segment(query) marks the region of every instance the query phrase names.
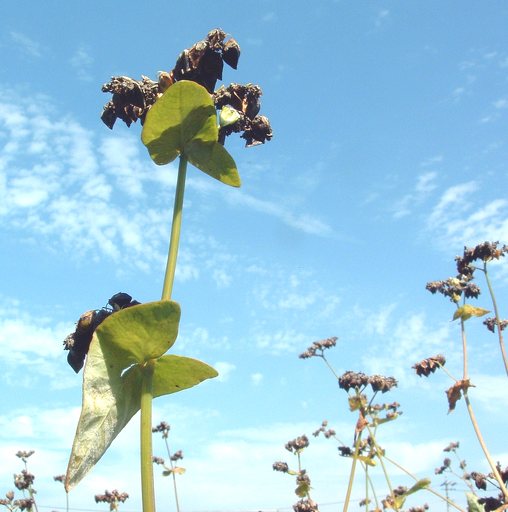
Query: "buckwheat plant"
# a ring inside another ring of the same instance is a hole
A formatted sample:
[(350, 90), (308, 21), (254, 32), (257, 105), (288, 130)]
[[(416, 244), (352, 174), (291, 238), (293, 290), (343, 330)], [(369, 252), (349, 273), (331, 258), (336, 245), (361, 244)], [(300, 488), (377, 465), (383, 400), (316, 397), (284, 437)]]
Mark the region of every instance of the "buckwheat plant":
[(109, 512), (115, 512), (119, 510), (119, 504), (125, 502), (129, 497), (128, 493), (123, 492), (121, 493), (115, 489), (112, 491), (105, 490), (104, 494), (99, 494), (95, 495), (95, 503), (109, 503)]
[(156, 427), (152, 428), (152, 433), (161, 433), (161, 436), (165, 444), (166, 451), (169, 462), (169, 468), (165, 463), (163, 458), (155, 456), (152, 459), (154, 463), (163, 467), (162, 475), (165, 477), (170, 476), (172, 477), (174, 497), (175, 499), (175, 504), (177, 512), (180, 512), (180, 508), (177, 488), (176, 475), (181, 475), (185, 473), (185, 468), (175, 465), (178, 461), (183, 459), (183, 454), (182, 450), (171, 453), (168, 441), (170, 425), (164, 421), (161, 421)]
[(20, 474), (14, 474), (14, 486), (22, 493), (23, 497), (19, 498), (15, 498), (15, 492), (11, 490), (6, 493), (4, 498), (0, 498), (0, 504), (8, 510), (13, 512), (18, 511), (38, 512), (35, 497), (36, 491), (33, 485), (35, 477), (28, 469), (28, 460), (35, 452), (32, 450), (28, 451), (18, 451), (15, 456), (22, 460), (24, 467)]
[(481, 293), (480, 287), (475, 282), (478, 273), (482, 275), (487, 286), (494, 316), (485, 319), (483, 323), (490, 332), (497, 333), (501, 359), (508, 377), (508, 360), (503, 336), (503, 332), (508, 322), (500, 318), (499, 310), (488, 270), (491, 261), (503, 259), (508, 252), (508, 246), (486, 241), (472, 248), (465, 247), (462, 256), (455, 257), (457, 276), (445, 280), (429, 282), (426, 287), (432, 294), (439, 293), (448, 298), (455, 306), (453, 320), (459, 320), (462, 351), (463, 370), (461, 378), (455, 378), (445, 368), (445, 358), (441, 355), (428, 358), (416, 363), (413, 367), (418, 375), (427, 377), (437, 369), (443, 369), (454, 383), (446, 392), (450, 412), (454, 410), (458, 401), (463, 398), (476, 436), (491, 470), (491, 478), (499, 493), (497, 497), (489, 499), (489, 503), (480, 501), (473, 493), (466, 494), (470, 508), (484, 506), (483, 510), (489, 511), (508, 507), (508, 473), (501, 470), (500, 464), (494, 462), (482, 433), (469, 396), (469, 389), (473, 384), (470, 379), (469, 370), (468, 340), (466, 330), (466, 322), (470, 319), (487, 315), (489, 310), (470, 304), (471, 299), (478, 299)]
[(260, 114), (261, 87), (253, 84), (232, 84), (215, 89), (217, 81), (222, 79), (224, 63), (236, 70), (240, 55), (240, 45), (220, 29), (214, 29), (202, 40), (180, 53), (172, 70), (159, 72), (157, 81), (144, 76), (139, 80), (124, 76), (115, 76), (101, 90), (113, 95), (103, 108), (101, 119), (111, 130), (118, 118), (129, 126), (139, 120), (143, 126), (141, 139), (153, 161), (160, 166), (178, 159), (178, 170), (167, 262), (160, 301), (141, 304), (133, 302), (129, 294), (122, 293), (114, 295), (103, 309), (89, 311), (81, 317), (75, 331), (66, 341), (69, 363), (77, 373), (84, 364), (83, 402), (65, 481), (66, 490), (77, 484), (97, 462), (136, 412), (140, 409), (141, 455), (141, 480), (143, 512), (155, 512), (152, 452), (152, 400), (156, 397), (181, 391), (217, 375), (216, 371), (205, 363), (191, 358), (165, 354), (177, 340), (181, 307), (171, 299), (181, 230), (186, 175), (188, 163), (225, 185), (240, 187), (240, 178), (235, 162), (224, 146), (226, 136), (239, 132), (249, 148), (273, 138), (269, 120)]
[[(377, 375), (369, 376), (360, 372), (348, 371), (339, 376), (327, 359), (326, 352), (337, 345), (337, 338), (333, 337), (312, 343), (299, 357), (303, 359), (320, 358), (338, 381), (339, 387), (347, 393), (349, 409), (357, 416), (351, 443), (345, 443), (338, 438), (335, 430), (329, 426), (325, 419), (313, 434), (314, 438), (322, 435), (327, 439), (334, 439), (337, 443), (340, 456), (351, 460), (351, 469), (343, 508), (344, 512), (348, 511), (358, 464), (362, 468), (365, 479), (365, 498), (359, 503), (368, 511), (378, 511), (388, 509), (402, 511), (408, 497), (421, 490), (427, 490), (458, 510), (465, 512), (445, 496), (430, 487), (430, 479), (419, 479), (386, 455), (385, 450), (380, 446), (378, 432), (379, 427), (395, 420), (402, 414), (399, 402), (377, 403), (375, 399), (397, 387), (397, 381), (392, 377)], [(288, 442), (287, 449), (293, 446), (298, 457), (298, 470), (291, 470), (286, 462), (278, 462), (273, 465), (274, 470), (294, 475), (298, 478), (307, 473), (300, 467), (300, 451), (307, 447), (310, 441), (304, 435), (296, 440), (306, 440), (298, 449)], [(387, 462), (403, 471), (416, 482), (409, 488), (401, 486), (394, 487), (389, 476)], [(387, 496), (380, 498), (374, 487), (370, 472), (379, 464), (389, 491)], [(308, 487), (297, 487), (297, 491), (306, 491), (304, 501), (312, 505), (314, 511), (319, 507), (308, 495), (311, 483)], [(420, 512), (428, 509), (428, 504), (407, 509), (412, 512)], [(296, 512), (301, 512), (299, 502), (293, 507)]]

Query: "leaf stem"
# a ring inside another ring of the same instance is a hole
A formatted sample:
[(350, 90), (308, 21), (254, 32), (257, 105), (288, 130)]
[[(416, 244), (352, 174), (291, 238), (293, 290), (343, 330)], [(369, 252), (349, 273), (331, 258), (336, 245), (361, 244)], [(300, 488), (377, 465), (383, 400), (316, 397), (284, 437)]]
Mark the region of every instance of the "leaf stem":
[(183, 204), (185, 184), (187, 164), (187, 158), (181, 154), (179, 161), (178, 175), (175, 196), (170, 242), (167, 262), (162, 294), (162, 300), (170, 300), (172, 294), (178, 251), (182, 217)]
[(140, 420), (141, 470), (142, 500), (143, 508), (143, 512), (155, 512), (154, 480), (153, 473), (152, 448), (152, 405), (153, 393), (152, 386), (155, 360), (148, 360), (142, 368), (141, 412)]

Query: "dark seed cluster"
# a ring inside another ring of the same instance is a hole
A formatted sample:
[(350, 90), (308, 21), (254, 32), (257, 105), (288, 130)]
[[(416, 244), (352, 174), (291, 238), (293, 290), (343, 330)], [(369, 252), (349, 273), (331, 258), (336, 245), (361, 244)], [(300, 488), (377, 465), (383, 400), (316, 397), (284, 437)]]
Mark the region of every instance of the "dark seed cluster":
[(14, 492), (10, 491), (6, 493), (5, 498), (0, 499), (0, 505), (4, 506), (9, 510), (32, 511), (35, 503), (33, 499), (31, 498), (14, 499)]
[(304, 352), (299, 355), (299, 358), (304, 359), (315, 357), (322, 357), (325, 350), (329, 349), (336, 346), (337, 337), (331, 337), (320, 341), (316, 341), (311, 344)]
[(374, 392), (380, 391), (384, 393), (397, 386), (397, 380), (392, 377), (387, 377), (379, 375), (368, 376), (360, 372), (346, 371), (338, 380), (339, 386), (346, 391), (353, 389), (359, 390), (364, 388), (370, 384)]
[(112, 504), (122, 503), (126, 501), (130, 496), (126, 493), (121, 493), (116, 489), (112, 491), (105, 490), (105, 494), (99, 494), (95, 495), (95, 502), (98, 503), (102, 502)]
[(319, 512), (318, 505), (318, 504), (309, 498), (305, 498), (298, 501), (293, 507), (294, 512)]
[(274, 471), (282, 472), (284, 473), (288, 473), (289, 469), (289, 467), (287, 463), (280, 461), (276, 461), (278, 462), (273, 463), (272, 467)]
[(155, 433), (160, 433), (162, 434), (162, 438), (165, 439), (168, 437), (170, 429), (170, 425), (166, 422), (165, 421), (161, 421), (157, 426), (152, 428), (152, 432)]
[(301, 436), (296, 438), (286, 443), (285, 447), (288, 451), (297, 453), (309, 446), (309, 441), (307, 437), (308, 436), (303, 435)]
[(254, 146), (271, 139), (273, 135), (268, 117), (259, 115), (261, 90), (259, 86), (251, 84), (243, 85), (233, 83), (227, 87), (222, 86), (214, 92), (217, 80), (222, 80), (224, 62), (236, 70), (241, 51), (239, 45), (233, 37), (226, 40), (226, 33), (220, 29), (212, 29), (206, 37), (181, 53), (178, 57), (174, 68), (168, 72), (160, 72), (157, 83), (143, 75), (141, 82), (125, 76), (112, 77), (110, 81), (102, 86), (102, 91), (112, 93), (112, 98), (103, 108), (101, 119), (111, 130), (118, 118), (129, 126), (138, 120), (143, 123), (147, 113), (161, 94), (178, 81), (185, 80), (193, 81), (205, 87), (211, 95), (218, 110), (227, 105), (238, 112), (238, 120), (232, 124), (220, 129), (219, 142), (224, 143), (225, 137), (233, 133), (242, 133), (241, 137), (245, 139), (247, 147)]
[(493, 260), (498, 260), (508, 252), (508, 247), (506, 244), (499, 248), (499, 241), (493, 242), (486, 241), (472, 248), (464, 247), (463, 257), (457, 256), (456, 259), (458, 273), (466, 275), (470, 272), (472, 274), (474, 267), (472, 267), (472, 263), (479, 260), (485, 262)]
[(15, 487), (19, 490), (27, 490), (32, 486), (34, 482), (35, 476), (26, 470), (22, 470), (21, 474), (14, 475), (14, 483)]
[(135, 300), (127, 293), (119, 292), (111, 297), (108, 301), (108, 305), (99, 310), (91, 310), (86, 312), (81, 315), (76, 325), (75, 331), (67, 336), (64, 341), (64, 349), (69, 351), (67, 358), (68, 363), (77, 374), (84, 365), (85, 358), (91, 342), (93, 334), (99, 325), (110, 315), (122, 309), (140, 304), (139, 302)]
[(317, 430), (313, 432), (313, 437), (318, 437), (322, 432), (326, 439), (328, 439), (335, 436), (336, 434), (335, 430), (331, 429), (332, 428), (327, 429), (328, 424), (328, 420), (323, 420), (321, 425)]
[[(487, 328), (490, 331), (494, 333), (496, 328), (496, 325), (498, 325), (498, 322), (497, 322), (495, 317), (491, 317), (484, 320), (483, 323)], [(500, 320), (499, 323), (499, 330), (502, 331), (508, 326), (508, 320)]]
[(428, 377), (430, 374), (435, 372), (440, 367), (445, 365), (446, 361), (445, 357), (439, 353), (438, 355), (425, 359), (419, 362), (412, 366), (413, 369), (415, 369), (417, 375), (421, 377), (422, 376)]
[(453, 302), (458, 303), (463, 294), (467, 298), (478, 298), (481, 292), (480, 288), (475, 283), (471, 282), (472, 276), (468, 276), (460, 274), (456, 277), (450, 278), (444, 281), (434, 281), (426, 283), (426, 289), (432, 293), (432, 294), (439, 293), (448, 298)]

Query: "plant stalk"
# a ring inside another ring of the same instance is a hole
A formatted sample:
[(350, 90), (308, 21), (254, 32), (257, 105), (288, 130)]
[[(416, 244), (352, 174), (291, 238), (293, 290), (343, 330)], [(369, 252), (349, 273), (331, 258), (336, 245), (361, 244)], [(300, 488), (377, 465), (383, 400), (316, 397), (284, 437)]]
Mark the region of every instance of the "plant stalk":
[(154, 478), (153, 473), (152, 448), (152, 405), (153, 393), (152, 389), (155, 360), (151, 360), (146, 362), (142, 370), (141, 411), (140, 435), (141, 455), (141, 473), (142, 495), (143, 512), (155, 512)]
[[(142, 493), (143, 512), (155, 512), (155, 503), (152, 449), (152, 412), (153, 390), (153, 378), (155, 359), (146, 362), (143, 368), (141, 400), (140, 438), (141, 442), (141, 471)], [(187, 160), (182, 154), (179, 160), (179, 164), (172, 223), (169, 249), (161, 300), (171, 300), (177, 259), (180, 235), (186, 174)]]
[(181, 227), (183, 204), (185, 184), (187, 164), (187, 160), (185, 156), (181, 155), (179, 161), (178, 175), (175, 196), (170, 242), (168, 256), (161, 300), (171, 300), (172, 291), (174, 280), (178, 251)]
[(508, 357), (506, 351), (501, 328), (500, 319), (497, 303), (487, 270), (487, 262), (484, 262), (484, 266), (483, 270), (491, 298), (492, 303), (494, 311), (499, 342), (501, 352), (506, 374), (508, 375)]
[(477, 438), (482, 449), (493, 474), (499, 486), (499, 488), (503, 495), (504, 499), (508, 501), (508, 490), (503, 481), (492, 458), (484, 440), (479, 426), (477, 421), (471, 404), (469, 398), (467, 389), (463, 390), (463, 394), (466, 405), (470, 418), (472, 424)]

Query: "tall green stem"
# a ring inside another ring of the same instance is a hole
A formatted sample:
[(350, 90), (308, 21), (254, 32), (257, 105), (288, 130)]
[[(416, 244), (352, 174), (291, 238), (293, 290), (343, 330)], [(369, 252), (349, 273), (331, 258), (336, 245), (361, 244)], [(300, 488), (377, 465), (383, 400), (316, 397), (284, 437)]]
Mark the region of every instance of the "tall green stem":
[(153, 475), (152, 448), (152, 392), (153, 376), (155, 360), (151, 360), (144, 364), (143, 370), (141, 397), (141, 416), (140, 433), (141, 455), (141, 474), (142, 494), (143, 512), (155, 512), (154, 480)]
[[(143, 369), (141, 403), (141, 422), (140, 426), (141, 446), (141, 471), (143, 512), (155, 512), (155, 502), (152, 451), (152, 411), (153, 389), (153, 376), (155, 360), (146, 361)], [(174, 205), (170, 242), (161, 300), (171, 300), (172, 291), (174, 280), (180, 235), (187, 163), (187, 159), (182, 154), (180, 157)]]
[(173, 286), (177, 259), (179, 242), (181, 227), (184, 194), (187, 163), (187, 158), (182, 155), (180, 157), (173, 213), (173, 217), (168, 257), (162, 294), (162, 300), (170, 300)]

